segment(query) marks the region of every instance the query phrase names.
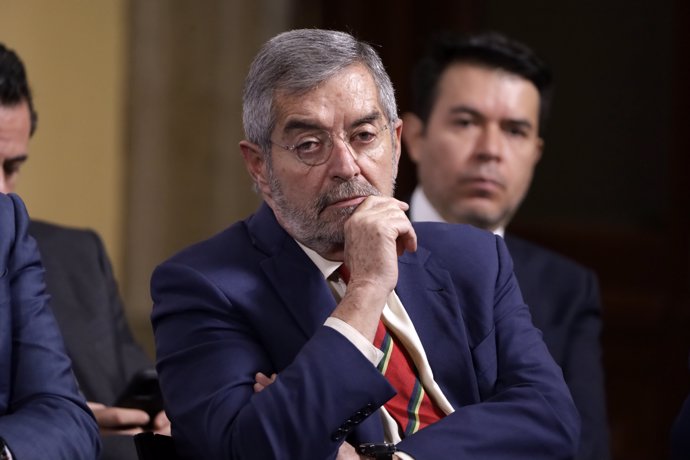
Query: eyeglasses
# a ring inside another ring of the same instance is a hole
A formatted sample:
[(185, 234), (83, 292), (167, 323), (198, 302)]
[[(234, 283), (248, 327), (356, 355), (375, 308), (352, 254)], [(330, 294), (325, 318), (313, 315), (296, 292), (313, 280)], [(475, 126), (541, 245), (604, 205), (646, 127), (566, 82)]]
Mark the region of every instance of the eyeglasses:
[[(312, 132), (301, 133), (292, 145), (284, 145), (271, 141), (272, 144), (294, 153), (301, 162), (310, 166), (317, 166), (326, 163), (330, 157), (333, 150), (334, 143), (333, 138), (327, 130), (317, 130)], [(357, 159), (362, 154), (371, 157), (375, 156), (385, 137), (382, 133), (389, 128), (388, 123), (382, 127), (368, 125), (359, 127), (345, 138), (338, 136), (344, 143), (351, 154)]]

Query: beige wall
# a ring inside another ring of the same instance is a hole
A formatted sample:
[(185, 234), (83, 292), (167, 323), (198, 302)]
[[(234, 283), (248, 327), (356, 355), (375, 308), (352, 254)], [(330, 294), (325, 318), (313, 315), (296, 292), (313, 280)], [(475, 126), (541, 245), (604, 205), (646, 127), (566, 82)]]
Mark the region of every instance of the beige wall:
[(265, 39), (285, 29), (288, 15), (287, 0), (240, 1), (236, 0), (208, 0), (193, 2), (184, 0), (144, 1), (131, 0), (130, 6), (129, 61), (128, 154), (127, 191), (125, 297), (135, 325), (146, 325), (145, 330), (134, 330), (141, 340), (146, 342), (150, 309), (149, 278), (156, 265), (185, 246), (210, 236), (253, 211), (258, 203), (242, 161), (238, 145), (243, 136), (241, 114), (243, 80), (251, 59)]
[(117, 273), (121, 275), (123, 248), (122, 237), (123, 195), (122, 191), (123, 145), (124, 75), (123, 71), (125, 28), (124, 20), (125, 0), (92, 1), (88, 0), (1, 0), (0, 5), (0, 41), (17, 51), (25, 62), (39, 115), (39, 128), (30, 145), (30, 160), (24, 167), (17, 192), (25, 199), (32, 217), (69, 225), (96, 229), (104, 239)]
[(243, 80), (251, 58), (266, 39), (287, 27), (291, 0), (207, 0), (196, 2), (185, 0), (0, 0), (0, 40), (18, 52), (26, 63), (39, 115), (39, 128), (30, 146), (30, 160), (25, 166), (19, 189), (33, 217), (68, 225), (93, 228), (105, 239), (135, 335), (153, 354), (150, 314), (149, 278), (155, 265), (186, 245), (209, 236), (252, 211), (257, 205), (237, 147), (242, 137), (241, 96)]

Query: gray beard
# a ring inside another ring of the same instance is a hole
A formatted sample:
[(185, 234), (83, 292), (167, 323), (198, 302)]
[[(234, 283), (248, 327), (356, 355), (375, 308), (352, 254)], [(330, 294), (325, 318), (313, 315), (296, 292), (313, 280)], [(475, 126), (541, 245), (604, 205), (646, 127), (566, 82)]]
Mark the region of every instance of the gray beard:
[(326, 207), (335, 202), (354, 196), (380, 196), (381, 192), (369, 183), (353, 180), (342, 182), (316, 198), (307, 207), (299, 208), (290, 203), (283, 193), (281, 185), (277, 179), (269, 171), (269, 182), (272, 194), (276, 207), (275, 212), (279, 221), (288, 233), (301, 243), (320, 254), (331, 252), (344, 246), (344, 224), (356, 209), (356, 205), (329, 212), (329, 219), (325, 221), (321, 213)]

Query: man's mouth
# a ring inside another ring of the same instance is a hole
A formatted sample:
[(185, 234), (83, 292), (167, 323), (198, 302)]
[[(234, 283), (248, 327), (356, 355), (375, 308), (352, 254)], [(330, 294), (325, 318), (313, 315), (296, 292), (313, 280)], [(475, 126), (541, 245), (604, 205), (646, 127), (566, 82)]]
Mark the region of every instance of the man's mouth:
[(336, 200), (330, 203), (329, 203), (328, 207), (332, 207), (341, 208), (357, 206), (363, 202), (368, 196), (355, 196), (353, 197), (345, 198)]
[(469, 177), (461, 179), (461, 184), (465, 187), (469, 188), (472, 190), (477, 191), (481, 193), (494, 193), (498, 191), (503, 190), (505, 186), (502, 181), (496, 180), (491, 178), (476, 176), (478, 177)]

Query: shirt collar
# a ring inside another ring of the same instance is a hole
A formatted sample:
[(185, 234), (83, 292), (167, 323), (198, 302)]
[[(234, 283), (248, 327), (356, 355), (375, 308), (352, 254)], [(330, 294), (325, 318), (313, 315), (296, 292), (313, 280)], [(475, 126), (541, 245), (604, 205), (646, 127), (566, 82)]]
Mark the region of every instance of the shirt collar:
[[(410, 217), (413, 222), (419, 222), (423, 221), (430, 222), (446, 222), (440, 214), (435, 209), (426, 196), (421, 186), (418, 185), (413, 192), (410, 202)], [(499, 236), (504, 237), (505, 229), (504, 227), (499, 227), (492, 232)]]
[(295, 240), (300, 247), (312, 261), (322, 273), (325, 279), (330, 277), (343, 263), (339, 261), (333, 261), (326, 259), (320, 255), (315, 251), (311, 249), (299, 242), (300, 241)]

